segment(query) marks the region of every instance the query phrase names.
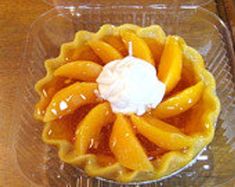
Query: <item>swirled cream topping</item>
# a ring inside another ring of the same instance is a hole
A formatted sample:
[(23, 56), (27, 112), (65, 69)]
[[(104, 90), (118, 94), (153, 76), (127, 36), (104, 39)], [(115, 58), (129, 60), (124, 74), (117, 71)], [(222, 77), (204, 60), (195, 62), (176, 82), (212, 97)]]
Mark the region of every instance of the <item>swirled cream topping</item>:
[(113, 112), (117, 113), (130, 114), (134, 113), (138, 115), (142, 115), (148, 110), (156, 107), (162, 100), (165, 93), (165, 85), (158, 79), (156, 70), (154, 66), (147, 62), (141, 59), (132, 56), (128, 56), (122, 59), (116, 60), (110, 62), (104, 66), (102, 71), (96, 81), (98, 84), (98, 95), (105, 100), (109, 101), (111, 105)]

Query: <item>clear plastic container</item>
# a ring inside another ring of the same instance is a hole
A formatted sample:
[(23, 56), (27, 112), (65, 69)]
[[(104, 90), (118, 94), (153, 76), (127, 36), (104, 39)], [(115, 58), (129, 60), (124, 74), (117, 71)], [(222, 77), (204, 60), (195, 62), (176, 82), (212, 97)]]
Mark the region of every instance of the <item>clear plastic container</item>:
[[(231, 182), (235, 176), (235, 145), (234, 141), (235, 133), (235, 102), (234, 77), (235, 73), (234, 64), (234, 54), (230, 34), (224, 23), (213, 13), (195, 4), (190, 3), (178, 6), (162, 3), (163, 4), (133, 5), (108, 5), (110, 4), (97, 5), (92, 3), (76, 5), (68, 4), (62, 4), (58, 5), (38, 18), (34, 23), (28, 36), (27, 44), (24, 55), (24, 63), (22, 63), (21, 73), (25, 77), (19, 77), (20, 84), (22, 85), (19, 90), (17, 99), (14, 103), (17, 107), (14, 112), (16, 115), (13, 120), (16, 137), (12, 151), (15, 155), (16, 163), (27, 181), (29, 185), (54, 187), (77, 186), (81, 187), (86, 186), (119, 186), (119, 184), (88, 177), (77, 168), (71, 166), (60, 161), (57, 155), (57, 149), (43, 143), (41, 138), (42, 125), (33, 119), (33, 109), (38, 97), (34, 90), (34, 85), (39, 79), (45, 75), (44, 60), (58, 56), (61, 44), (73, 40), (74, 35), (77, 31), (82, 30), (97, 31), (102, 24), (110, 23), (116, 25), (120, 25), (126, 23), (133, 23), (142, 26), (147, 26), (153, 24), (160, 24), (168, 34), (176, 34), (182, 36), (188, 44), (198, 50), (205, 59), (207, 68), (213, 73), (217, 82), (217, 92), (222, 104), (222, 110), (217, 125), (214, 140), (197, 159), (196, 163), (182, 171), (178, 174), (164, 180), (149, 183), (148, 186), (214, 186)], [(204, 6), (206, 1), (201, 1)]]
[(210, 3), (214, 1), (212, 0), (169, 0), (126, 0), (113, 1), (105, 0), (62, 0), (42, 0), (49, 4), (55, 6), (75, 6), (78, 4), (93, 4), (98, 5), (96, 4), (103, 5), (153, 5), (170, 6), (174, 6), (177, 4), (183, 5), (188, 6), (186, 5), (195, 6), (202, 6)]

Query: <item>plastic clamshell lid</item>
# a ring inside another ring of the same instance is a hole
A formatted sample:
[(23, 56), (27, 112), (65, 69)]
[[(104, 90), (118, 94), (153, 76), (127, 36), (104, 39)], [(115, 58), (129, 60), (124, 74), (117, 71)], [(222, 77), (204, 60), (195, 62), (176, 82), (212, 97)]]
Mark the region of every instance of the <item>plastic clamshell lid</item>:
[(191, 6), (203, 6), (209, 4), (209, 3), (214, 0), (120, 0), (116, 1), (104, 0), (42, 0), (45, 2), (53, 6), (76, 6), (77, 4), (81, 5), (82, 4), (104, 5), (146, 5), (173, 6), (171, 7), (178, 6), (186, 6), (184, 5)]

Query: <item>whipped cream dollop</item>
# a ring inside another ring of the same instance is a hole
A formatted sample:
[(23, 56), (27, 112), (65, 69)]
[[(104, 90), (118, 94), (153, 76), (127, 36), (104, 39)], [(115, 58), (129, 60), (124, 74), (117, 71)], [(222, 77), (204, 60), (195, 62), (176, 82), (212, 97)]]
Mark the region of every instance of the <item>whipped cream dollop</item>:
[(111, 105), (113, 112), (117, 113), (130, 114), (134, 113), (138, 115), (142, 115), (148, 110), (156, 107), (162, 100), (165, 93), (165, 85), (158, 79), (156, 70), (154, 66), (147, 62), (141, 59), (132, 56), (128, 56), (122, 59), (116, 60), (110, 62), (104, 66), (102, 71), (96, 81), (98, 84), (98, 95), (105, 100), (109, 101)]

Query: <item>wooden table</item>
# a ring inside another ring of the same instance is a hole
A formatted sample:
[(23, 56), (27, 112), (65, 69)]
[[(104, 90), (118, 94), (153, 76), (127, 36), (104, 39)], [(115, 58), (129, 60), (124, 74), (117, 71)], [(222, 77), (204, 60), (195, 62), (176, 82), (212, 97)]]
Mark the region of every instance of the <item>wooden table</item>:
[(17, 80), (19, 67), (22, 62), (21, 58), (23, 51), (27, 34), (30, 28), (30, 26), (36, 18), (44, 12), (50, 9), (51, 7), (40, 0), (1, 0), (0, 3), (0, 72), (0, 106), (10, 112), (3, 116), (0, 113), (0, 186), (14, 187), (28, 187), (29, 183), (22, 175), (19, 170), (16, 166), (13, 152), (12, 151), (12, 142), (14, 135), (11, 134), (12, 130), (12, 121), (14, 114), (11, 112), (13, 108), (12, 104), (15, 98), (16, 92), (16, 88), (13, 86)]
[[(30, 186), (30, 185), (26, 178), (24, 178), (19, 169), (16, 165), (16, 161), (14, 157), (12, 141), (14, 137), (14, 134), (11, 134), (12, 130), (12, 126), (14, 115), (12, 112), (13, 107), (21, 107), (19, 106), (13, 106), (14, 101), (17, 93), (17, 88), (13, 86), (16, 85), (17, 77), (21, 76), (18, 71), (21, 63), (22, 63), (22, 59), (21, 59), (26, 39), (27, 33), (29, 30), (31, 25), (35, 19), (43, 13), (52, 8), (41, 0), (1, 0), (0, 3), (0, 73), (0, 106), (9, 112), (3, 116), (0, 112), (0, 186), (17, 187), (26, 187)], [(214, 6), (209, 8), (214, 11), (216, 10)]]

